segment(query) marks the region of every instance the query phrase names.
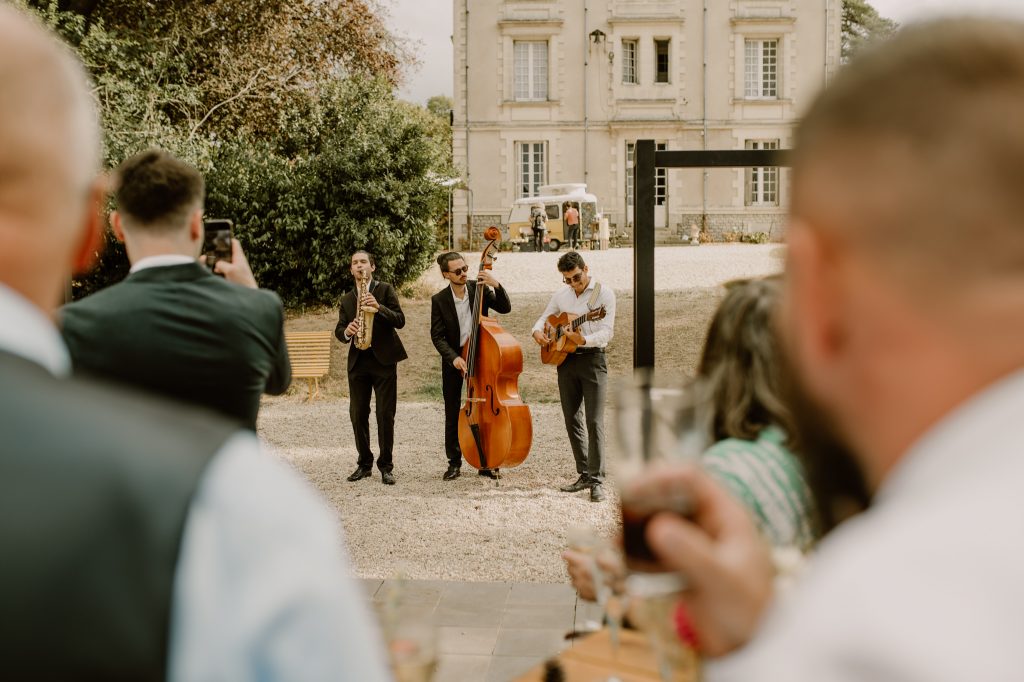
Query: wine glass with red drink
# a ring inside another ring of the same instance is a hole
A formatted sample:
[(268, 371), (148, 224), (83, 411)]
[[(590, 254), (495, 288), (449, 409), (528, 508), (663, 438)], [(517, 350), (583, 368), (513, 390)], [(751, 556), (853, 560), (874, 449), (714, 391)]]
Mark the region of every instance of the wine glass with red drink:
[(710, 431), (703, 386), (700, 382), (651, 371), (642, 371), (617, 385), (614, 395), (614, 420), (616, 456), (614, 469), (619, 490), (622, 515), (622, 542), (627, 574), (625, 586), (635, 624), (648, 634), (657, 658), (661, 680), (674, 680), (683, 670), (691, 670), (693, 657), (676, 635), (672, 617), (681, 591), (685, 589), (685, 576), (664, 570), (645, 539), (646, 528), (655, 514), (666, 512), (687, 516), (692, 512), (692, 501), (687, 491), (674, 486), (634, 485), (638, 477), (656, 468), (698, 459), (708, 444)]

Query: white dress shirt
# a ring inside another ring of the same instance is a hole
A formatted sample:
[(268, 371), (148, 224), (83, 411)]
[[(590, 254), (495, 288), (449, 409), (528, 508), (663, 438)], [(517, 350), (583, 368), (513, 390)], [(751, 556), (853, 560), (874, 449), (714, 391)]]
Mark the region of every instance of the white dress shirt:
[(147, 268), (172, 266), (198, 262), (196, 258), (181, 254), (161, 254), (143, 258), (132, 264), (129, 272), (134, 273)]
[(1024, 679), (1024, 497), (1024, 370), (1019, 370), (967, 401), (920, 438), (883, 483), (871, 510), (844, 524), (825, 540), (793, 592), (778, 603), (764, 621), (758, 636), (741, 651), (706, 665), (704, 678), (710, 682), (759, 680), (797, 682), (884, 682), (890, 680), (918, 682), (1008, 681)]
[(466, 344), (472, 329), (473, 315), (468, 287), (464, 288), (464, 295), (462, 299), (458, 298), (455, 293), (454, 287), (449, 287), (453, 297), (458, 318), (460, 333), (459, 349)]
[(597, 282), (595, 278), (591, 277), (587, 287), (581, 295), (577, 296), (575, 290), (570, 286), (566, 285), (552, 296), (545, 310), (535, 324), (532, 331), (542, 331), (549, 316), (567, 312), (575, 316), (583, 315), (604, 305), (607, 313), (603, 319), (583, 323), (578, 330), (586, 341), (585, 347), (594, 348), (606, 348), (613, 336), (616, 308), (616, 301), (613, 289), (603, 283), (595, 302), (590, 306), (590, 301)]
[[(348, 576), (341, 532), (332, 513), (304, 479), (263, 448), (253, 433), (240, 430), (215, 454), (200, 481), (188, 513), (176, 569), (173, 592), (168, 679), (176, 681), (239, 680), (390, 680), (377, 627), (368, 610), (362, 592)], [(0, 348), (39, 364), (57, 376), (66, 376), (71, 368), (67, 350), (49, 318), (14, 291), (0, 284)]]

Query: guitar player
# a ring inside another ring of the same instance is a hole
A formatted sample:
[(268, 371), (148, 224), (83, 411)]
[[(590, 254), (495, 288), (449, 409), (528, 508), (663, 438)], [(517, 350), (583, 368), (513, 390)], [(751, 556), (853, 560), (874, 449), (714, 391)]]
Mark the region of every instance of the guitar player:
[(533, 328), (533, 339), (542, 347), (550, 341), (544, 329), (549, 316), (568, 313), (572, 318), (605, 307), (605, 317), (582, 324), (577, 331), (569, 332), (569, 339), (578, 347), (557, 368), (560, 399), (570, 444), (575, 460), (578, 477), (576, 481), (559, 489), (564, 492), (577, 492), (589, 488), (591, 501), (600, 503), (605, 497), (602, 487), (605, 474), (604, 463), (604, 430), (603, 417), (607, 383), (607, 364), (604, 351), (613, 336), (616, 304), (614, 290), (596, 281), (579, 253), (572, 251), (565, 254), (558, 260), (557, 267), (567, 287), (556, 292)]

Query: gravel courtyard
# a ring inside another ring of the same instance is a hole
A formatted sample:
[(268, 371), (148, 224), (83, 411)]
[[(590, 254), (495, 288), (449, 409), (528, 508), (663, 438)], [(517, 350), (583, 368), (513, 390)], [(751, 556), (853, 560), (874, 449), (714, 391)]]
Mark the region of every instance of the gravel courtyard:
[[(586, 493), (564, 494), (556, 487), (576, 477), (557, 398), (554, 369), (540, 364), (528, 331), (561, 281), (555, 265), (559, 254), (501, 253), (494, 271), (510, 293), (514, 312), (499, 321), (523, 343), (525, 360), (519, 387), (534, 416), (534, 438), (531, 454), (519, 468), (505, 470), (499, 486), (464, 464), (462, 477), (450, 483), (440, 480), (447, 463), (443, 454), (443, 407), (440, 401), (438, 357), (429, 340), (429, 295), (445, 284), (434, 265), (414, 287), (415, 296), (402, 301), (408, 324), (400, 333), (411, 359), (399, 365), (400, 400), (396, 423), (395, 486), (382, 486), (379, 475), (351, 484), (344, 479), (355, 467), (356, 456), (349, 418), (344, 362), (346, 348), (336, 342), (324, 398), (306, 404), (304, 382), (298, 382), (286, 396), (265, 398), (260, 417), (260, 434), (279, 454), (307, 476), (341, 516), (356, 576), (384, 578), (400, 575), (415, 579), (558, 582), (567, 579), (559, 557), (568, 528), (587, 524), (607, 537), (616, 533), (618, 522), (613, 486), (605, 503), (591, 504)], [(777, 272), (785, 250), (780, 245), (727, 245), (660, 248), (656, 250), (657, 364), (669, 371), (691, 372), (697, 360), (706, 326), (721, 294), (719, 284), (735, 278)], [(619, 294), (616, 334), (608, 353), (611, 376), (628, 375), (632, 361), (632, 249), (582, 252), (593, 274)], [(288, 319), (288, 330), (333, 329), (337, 311), (321, 311)], [(474, 273), (480, 255), (465, 254)]]

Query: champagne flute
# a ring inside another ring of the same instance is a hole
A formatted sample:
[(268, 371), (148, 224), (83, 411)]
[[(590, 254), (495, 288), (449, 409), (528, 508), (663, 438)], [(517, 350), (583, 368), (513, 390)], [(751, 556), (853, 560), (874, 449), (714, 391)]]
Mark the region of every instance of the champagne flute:
[(605, 541), (598, 550), (595, 562), (599, 564), (603, 562), (611, 568), (603, 571), (604, 579), (602, 584), (598, 586), (598, 597), (601, 602), (608, 625), (613, 657), (617, 659), (624, 615), (628, 607), (628, 601), (624, 589), (623, 577), (625, 573), (625, 569), (622, 555), (617, 546)]
[(675, 611), (679, 604), (679, 594), (649, 594), (644, 597), (633, 597), (630, 610), (630, 617), (633, 624), (647, 635), (657, 662), (659, 676), (663, 682), (697, 679), (697, 653), (681, 640), (677, 631), (675, 621)]
[(625, 591), (630, 600), (630, 613), (639, 628), (647, 633), (658, 661), (659, 675), (667, 682), (673, 679), (673, 670), (684, 669), (691, 660), (675, 633), (672, 613), (679, 600), (679, 594), (686, 586), (684, 577), (676, 572), (663, 572), (645, 538), (647, 525), (656, 513), (667, 511), (685, 516), (693, 510), (687, 491), (673, 488), (648, 489), (641, 494), (632, 483), (642, 474), (669, 463), (697, 459), (708, 444), (710, 434), (703, 385), (695, 380), (688, 381), (642, 371), (618, 385), (615, 393), (616, 477), (619, 486), (623, 528), (623, 547), (627, 571)]
[(623, 529), (623, 548), (629, 576), (628, 583), (643, 596), (679, 591), (685, 585), (678, 574), (660, 572), (654, 555), (645, 538), (646, 525), (657, 512), (666, 511), (687, 515), (691, 510), (691, 502), (686, 491), (673, 488), (665, 488), (640, 494), (632, 484), (642, 474), (654, 468), (676, 462), (697, 459), (707, 446), (709, 429), (705, 421), (706, 412), (702, 385), (694, 380), (675, 379), (644, 370), (619, 383), (614, 393), (616, 450), (615, 471), (620, 493)]
[[(567, 544), (569, 548), (588, 556), (589, 560), (589, 567), (594, 583), (596, 601), (602, 610), (602, 614), (608, 623), (613, 655), (617, 656), (624, 609), (624, 604), (619, 586), (621, 582), (621, 558), (615, 547), (605, 539), (601, 539), (594, 528), (587, 526), (573, 526), (567, 532)], [(602, 563), (611, 567), (610, 571), (603, 570)]]
[(588, 568), (591, 574), (595, 588), (596, 601), (603, 609), (606, 605), (602, 600), (602, 585), (604, 581), (603, 573), (597, 559), (597, 553), (601, 546), (601, 541), (595, 529), (590, 526), (572, 526), (567, 530), (566, 543), (569, 549), (588, 556)]
[(393, 631), (393, 635), (388, 644), (389, 655), (396, 682), (431, 682), (437, 667), (437, 633), (432, 624), (409, 619), (398, 623)]
[(384, 588), (383, 600), (382, 627), (387, 646), (391, 668), (397, 682), (430, 682), (436, 671), (438, 660), (437, 630), (432, 618), (407, 601), (407, 582), (405, 571), (401, 570)]

